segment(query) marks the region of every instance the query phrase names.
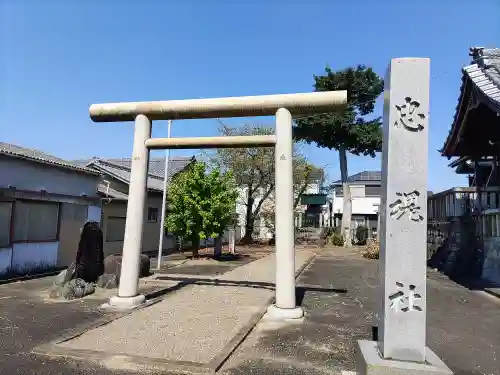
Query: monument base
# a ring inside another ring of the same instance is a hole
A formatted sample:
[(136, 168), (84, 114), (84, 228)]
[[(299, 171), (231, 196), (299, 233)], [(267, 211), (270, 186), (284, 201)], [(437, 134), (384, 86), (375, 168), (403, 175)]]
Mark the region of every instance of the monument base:
[(426, 363), (419, 363), (389, 360), (382, 358), (379, 351), (377, 341), (359, 340), (357, 344), (356, 353), (356, 371), (358, 375), (448, 375), (453, 375), (452, 371), (439, 358), (430, 348), (426, 347)]
[(267, 312), (265, 316), (266, 319), (273, 320), (283, 321), (284, 320), (291, 320), (300, 319), (304, 317), (304, 311), (301, 307), (289, 308), (291, 309), (280, 308), (275, 305), (268, 306)]
[(136, 295), (138, 296), (128, 297), (112, 296), (107, 304), (100, 306), (103, 308), (107, 308), (119, 310), (127, 310), (132, 309), (137, 307), (145, 302), (145, 295)]

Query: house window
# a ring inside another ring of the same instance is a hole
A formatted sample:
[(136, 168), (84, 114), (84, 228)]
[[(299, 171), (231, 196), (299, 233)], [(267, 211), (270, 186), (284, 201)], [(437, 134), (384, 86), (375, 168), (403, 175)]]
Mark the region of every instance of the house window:
[(350, 191), (352, 199), (353, 198), (361, 198), (365, 197), (365, 186), (361, 185), (357, 185), (359, 186), (350, 186)]
[(53, 202), (31, 201), (16, 201), (14, 205), (14, 221), (13, 242), (42, 242), (57, 241), (59, 232), (59, 224), (60, 204)]
[(366, 196), (380, 197), (382, 191), (381, 186), (365, 186)]
[(74, 221), (81, 222), (85, 222), (87, 221), (88, 213), (88, 206), (86, 205), (75, 204), (74, 209)]
[(68, 203), (62, 203), (62, 207), (61, 211), (62, 217), (64, 221), (79, 222), (84, 223), (87, 221), (88, 211), (88, 206), (84, 205)]
[(158, 220), (158, 208), (154, 207), (148, 207), (148, 222), (157, 222)]
[(12, 202), (0, 202), (0, 248), (8, 246), (10, 243), (11, 218), (12, 210)]
[(126, 217), (108, 217), (106, 227), (106, 242), (119, 242), (124, 240), (125, 227)]

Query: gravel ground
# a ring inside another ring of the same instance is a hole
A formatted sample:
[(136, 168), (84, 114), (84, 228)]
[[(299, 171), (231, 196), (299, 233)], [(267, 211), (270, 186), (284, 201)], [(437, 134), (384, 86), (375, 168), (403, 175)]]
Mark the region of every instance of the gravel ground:
[[(159, 303), (132, 313), (101, 327), (94, 329), (60, 345), (67, 348), (93, 350), (109, 353), (136, 355), (152, 358), (161, 358), (165, 360), (185, 361), (208, 363), (247, 324), (255, 314), (267, 306), (274, 293), (271, 286), (265, 287), (262, 283), (270, 283), (274, 282), (275, 268), (274, 254), (245, 265), (220, 277), (224, 281), (232, 281), (234, 285), (189, 285), (172, 294)], [(297, 252), (296, 268), (298, 269), (314, 255), (310, 250)]]
[(59, 346), (75, 349), (85, 349), (171, 360), (207, 363), (230, 341), (252, 316), (274, 292), (264, 289), (251, 289), (238, 287), (191, 285), (156, 304), (138, 311), (88, 332)]

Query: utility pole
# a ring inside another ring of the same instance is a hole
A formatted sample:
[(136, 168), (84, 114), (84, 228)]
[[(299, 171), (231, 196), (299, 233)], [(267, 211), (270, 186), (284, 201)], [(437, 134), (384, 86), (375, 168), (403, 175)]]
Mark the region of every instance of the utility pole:
[[(165, 236), (165, 219), (167, 204), (166, 205), (167, 193), (169, 165), (169, 158), (170, 150), (167, 148), (165, 151), (165, 158), (164, 177), (163, 194), (161, 214), (159, 245), (158, 252), (157, 269), (160, 270), (161, 266), (162, 255), (163, 245), (163, 240)], [(171, 130), (172, 120), (168, 120), (168, 124), (167, 137), (170, 138), (171, 136)]]

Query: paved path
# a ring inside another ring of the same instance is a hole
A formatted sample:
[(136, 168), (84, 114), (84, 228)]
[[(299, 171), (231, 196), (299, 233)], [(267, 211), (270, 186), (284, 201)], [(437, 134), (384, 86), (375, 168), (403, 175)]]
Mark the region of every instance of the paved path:
[[(272, 254), (217, 277), (215, 282), (208, 282), (203, 285), (193, 284), (182, 288), (155, 305), (139, 310), (103, 326), (96, 328), (60, 345), (65, 348), (97, 351), (111, 355), (116, 354), (160, 359), (164, 360), (192, 362), (208, 364), (214, 357), (218, 356), (228, 343), (255, 318), (255, 314), (262, 314), (268, 306), (274, 294), (275, 264), (275, 256)], [(296, 251), (296, 269), (298, 270), (308, 262), (315, 253), (310, 250)]]

